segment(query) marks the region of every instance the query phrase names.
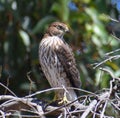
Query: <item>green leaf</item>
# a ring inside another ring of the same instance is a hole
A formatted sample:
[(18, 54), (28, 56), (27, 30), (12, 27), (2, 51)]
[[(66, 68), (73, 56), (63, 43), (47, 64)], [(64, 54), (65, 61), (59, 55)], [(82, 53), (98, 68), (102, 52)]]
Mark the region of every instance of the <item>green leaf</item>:
[(22, 39), (25, 46), (28, 47), (30, 46), (30, 38), (28, 34), (24, 31), (23, 30), (19, 30), (19, 33)]
[(95, 45), (99, 47), (103, 46), (102, 45), (100, 39), (96, 36), (98, 35), (92, 35), (92, 40)]

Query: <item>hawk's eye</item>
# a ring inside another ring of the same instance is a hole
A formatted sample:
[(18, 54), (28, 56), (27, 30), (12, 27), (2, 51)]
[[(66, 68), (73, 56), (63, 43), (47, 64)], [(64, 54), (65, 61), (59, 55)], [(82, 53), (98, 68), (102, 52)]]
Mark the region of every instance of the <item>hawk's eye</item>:
[(58, 24), (57, 29), (61, 30), (64, 30), (64, 28), (60, 25), (59, 26)]

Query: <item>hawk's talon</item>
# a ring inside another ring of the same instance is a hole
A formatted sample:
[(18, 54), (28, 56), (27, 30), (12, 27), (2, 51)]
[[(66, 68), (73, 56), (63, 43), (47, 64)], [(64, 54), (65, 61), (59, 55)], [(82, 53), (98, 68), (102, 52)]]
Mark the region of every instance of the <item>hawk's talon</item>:
[(65, 95), (62, 100), (58, 102), (59, 105), (64, 104), (70, 103), (70, 102)]

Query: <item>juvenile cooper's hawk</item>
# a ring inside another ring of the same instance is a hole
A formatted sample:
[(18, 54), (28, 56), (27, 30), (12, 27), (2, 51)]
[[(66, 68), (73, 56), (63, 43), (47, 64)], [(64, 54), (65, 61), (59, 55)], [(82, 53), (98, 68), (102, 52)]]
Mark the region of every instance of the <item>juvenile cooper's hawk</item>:
[[(74, 57), (71, 49), (68, 44), (67, 44), (63, 38), (64, 34), (69, 31), (69, 30), (66, 24), (59, 22), (53, 22), (48, 28), (43, 38), (40, 43), (39, 48), (39, 61), (43, 71), (51, 87), (62, 87), (64, 86), (65, 88), (70, 87), (74, 87), (79, 88), (81, 83), (80, 81), (80, 77), (78, 69), (77, 70), (76, 65)], [(71, 101), (77, 99), (77, 96), (74, 90), (68, 90), (68, 92), (66, 96), (67, 98), (67, 100)], [(65, 90), (56, 90), (55, 94), (57, 98), (58, 99), (63, 98)]]

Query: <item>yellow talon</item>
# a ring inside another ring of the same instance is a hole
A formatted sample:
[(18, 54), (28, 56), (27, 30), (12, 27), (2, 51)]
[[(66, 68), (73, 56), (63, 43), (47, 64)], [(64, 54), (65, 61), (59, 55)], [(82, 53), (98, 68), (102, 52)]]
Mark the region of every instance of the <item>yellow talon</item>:
[(59, 105), (69, 103), (70, 101), (69, 102), (66, 96), (64, 96), (62, 100), (59, 102), (58, 103)]

